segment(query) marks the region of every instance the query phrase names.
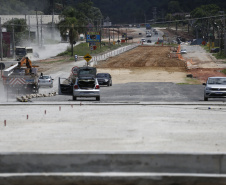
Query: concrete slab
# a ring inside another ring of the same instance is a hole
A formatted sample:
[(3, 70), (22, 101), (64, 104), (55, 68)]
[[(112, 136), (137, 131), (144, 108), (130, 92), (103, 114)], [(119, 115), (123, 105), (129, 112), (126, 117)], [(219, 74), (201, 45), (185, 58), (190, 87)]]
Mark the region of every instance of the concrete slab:
[(226, 118), (226, 109), (224, 104), (217, 106), (211, 105), (159, 105), (155, 104), (151, 105), (146, 104), (122, 105), (118, 104), (112, 105), (97, 105), (94, 103), (89, 105), (81, 104), (63, 104), (54, 105), (40, 104), (36, 105), (32, 103), (28, 105), (8, 105), (0, 106), (0, 152), (60, 152), (64, 151), (68, 152), (77, 151), (111, 151), (172, 152), (186, 152), (190, 153), (197, 152), (207, 152), (226, 153), (226, 125), (223, 120)]

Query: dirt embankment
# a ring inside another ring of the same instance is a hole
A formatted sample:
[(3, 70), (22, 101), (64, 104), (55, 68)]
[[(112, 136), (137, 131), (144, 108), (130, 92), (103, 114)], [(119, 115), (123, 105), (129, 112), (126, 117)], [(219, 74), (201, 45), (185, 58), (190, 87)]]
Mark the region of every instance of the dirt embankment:
[(185, 64), (184, 62), (176, 58), (169, 58), (170, 51), (171, 47), (151, 46), (139, 46), (139, 47), (119, 55), (115, 57), (109, 58), (108, 60), (97, 63), (99, 64), (96, 66), (98, 72), (108, 72), (112, 75), (113, 79), (113, 83), (118, 83), (139, 82), (168, 82), (185, 83), (186, 81), (185, 79), (187, 74)]
[(97, 66), (99, 68), (117, 68), (146, 67), (167, 68), (171, 68), (171, 67), (183, 69), (185, 70), (185, 66), (184, 62), (175, 58), (171, 58), (169, 57), (170, 51), (170, 47), (166, 47), (166, 46), (162, 47), (154, 46), (140, 46), (136, 48), (118, 56), (110, 58), (107, 61), (99, 62)]

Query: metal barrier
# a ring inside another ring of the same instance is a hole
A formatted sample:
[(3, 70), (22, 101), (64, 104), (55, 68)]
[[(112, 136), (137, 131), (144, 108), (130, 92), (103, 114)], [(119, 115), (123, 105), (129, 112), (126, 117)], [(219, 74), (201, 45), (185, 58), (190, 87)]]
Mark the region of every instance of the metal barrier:
[(106, 60), (111, 57), (116, 56), (127, 51), (132, 49), (140, 45), (141, 44), (132, 44), (134, 45), (129, 45), (122, 48), (119, 48), (117, 49), (104, 54), (95, 56), (92, 57), (91, 63), (93, 63), (93, 65), (97, 65), (98, 61), (102, 61)]

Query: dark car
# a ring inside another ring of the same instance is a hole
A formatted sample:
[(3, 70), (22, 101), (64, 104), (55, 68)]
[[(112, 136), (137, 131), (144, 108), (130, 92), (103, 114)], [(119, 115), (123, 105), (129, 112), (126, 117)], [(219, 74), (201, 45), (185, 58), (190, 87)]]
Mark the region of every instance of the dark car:
[(212, 48), (210, 52), (213, 53), (218, 53), (220, 50), (220, 48), (213, 48), (213, 50)]
[(151, 40), (147, 40), (147, 43), (151, 43)]
[(112, 86), (112, 78), (110, 74), (108, 73), (98, 73), (97, 76), (97, 78), (99, 85), (103, 85)]

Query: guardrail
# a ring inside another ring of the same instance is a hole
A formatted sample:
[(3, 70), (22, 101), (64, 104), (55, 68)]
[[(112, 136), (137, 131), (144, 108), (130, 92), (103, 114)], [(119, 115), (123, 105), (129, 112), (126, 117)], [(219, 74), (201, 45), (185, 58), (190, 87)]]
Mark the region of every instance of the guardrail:
[(120, 54), (130, 50), (140, 45), (141, 44), (134, 44), (130, 45), (120, 48), (117, 49), (101, 55), (93, 56), (91, 61), (92, 65), (97, 65), (98, 61), (102, 61), (106, 60), (111, 57), (116, 56)]

